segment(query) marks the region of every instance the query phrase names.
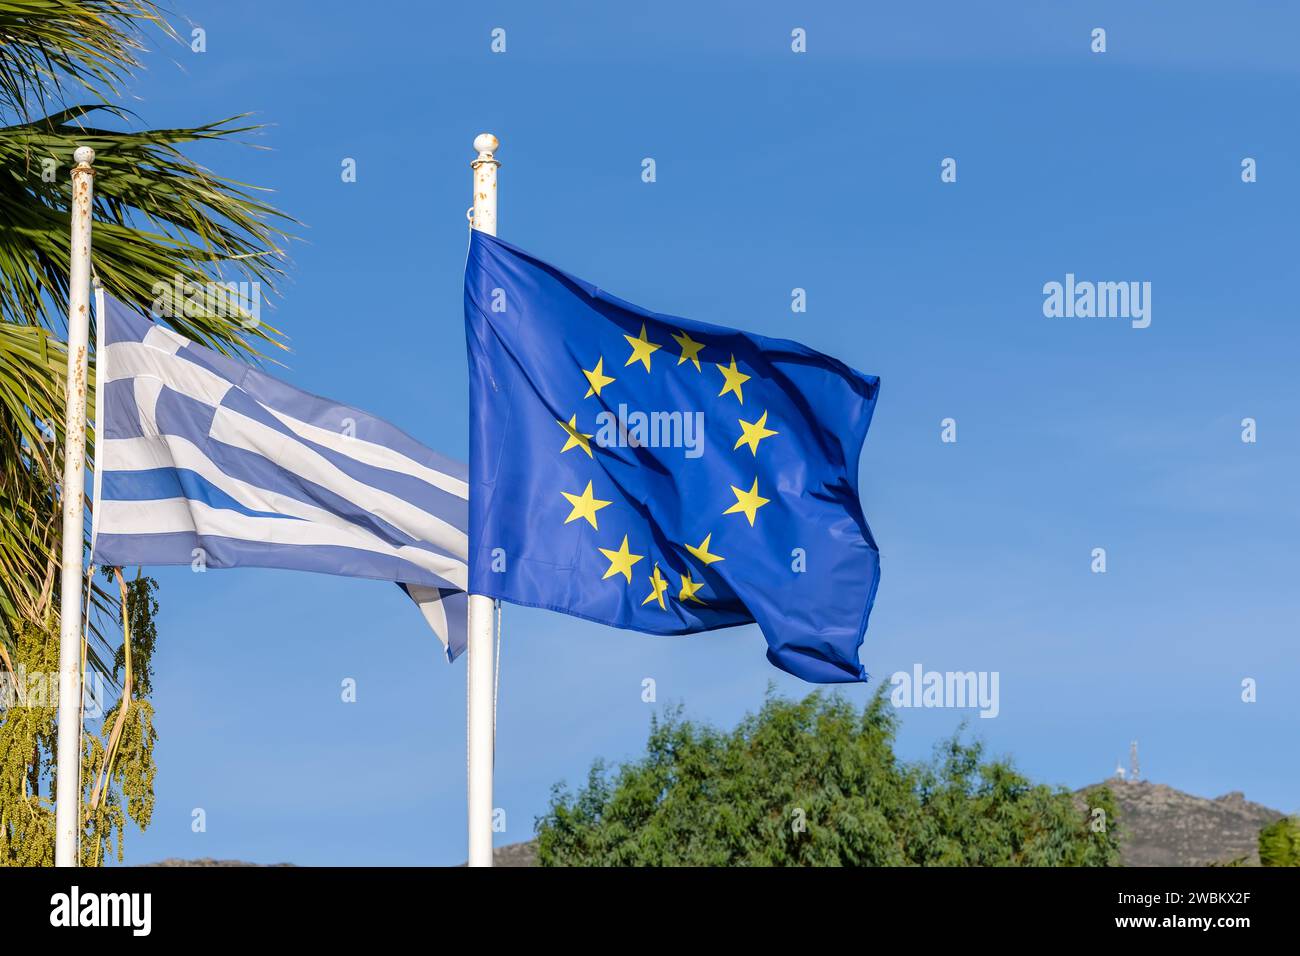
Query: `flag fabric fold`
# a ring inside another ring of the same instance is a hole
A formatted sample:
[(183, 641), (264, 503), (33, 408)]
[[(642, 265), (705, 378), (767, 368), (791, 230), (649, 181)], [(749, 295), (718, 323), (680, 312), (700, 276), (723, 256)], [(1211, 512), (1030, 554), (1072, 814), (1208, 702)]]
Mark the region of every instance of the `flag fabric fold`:
[(453, 660), (465, 646), (468, 539), (467, 471), (463, 465), (440, 456), (391, 425), (367, 413), (296, 389), (250, 366), (198, 345), (108, 297), (100, 311), (96, 357), (97, 441), (91, 560), (98, 565), (190, 565), (203, 568), (262, 567), (320, 572), (397, 582), (411, 595)]
[(766, 639), (771, 663), (810, 682), (865, 681), (858, 655), (879, 581), (879, 553), (859, 503), (858, 465), (880, 381), (799, 344), (647, 311), (565, 273), (494, 237), (473, 230), (464, 281), (471, 419), (469, 591), (515, 603), (543, 607), (622, 628), (658, 634), (685, 634), (756, 622)]

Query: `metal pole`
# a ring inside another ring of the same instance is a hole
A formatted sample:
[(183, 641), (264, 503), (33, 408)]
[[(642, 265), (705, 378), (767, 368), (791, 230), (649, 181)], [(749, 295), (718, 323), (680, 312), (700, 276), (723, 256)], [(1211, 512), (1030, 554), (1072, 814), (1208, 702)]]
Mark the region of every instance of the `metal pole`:
[[(489, 597), (471, 594), (468, 599), (467, 690), (468, 866), (493, 866), (492, 844), (494, 731), (493, 602)], [(493, 156), (499, 144), (495, 136), (485, 133), (475, 137), (474, 145), (478, 155), (472, 165), (474, 177), (474, 197), (472, 227), (495, 237), (497, 229), (497, 162)]]
[(83, 566), (85, 444), (93, 181), (94, 150), (86, 146), (75, 149), (72, 173), (71, 246), (69, 279), (68, 356), (66, 391), (64, 469), (62, 488), (62, 542), (58, 721), (56, 767), (56, 866), (70, 867), (78, 865), (81, 735), (80, 715), (81, 593)]

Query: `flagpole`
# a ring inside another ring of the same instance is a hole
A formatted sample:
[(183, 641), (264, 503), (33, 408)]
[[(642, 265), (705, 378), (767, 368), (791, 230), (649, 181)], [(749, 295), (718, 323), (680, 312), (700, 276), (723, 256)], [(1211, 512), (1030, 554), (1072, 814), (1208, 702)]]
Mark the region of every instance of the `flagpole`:
[(56, 761), (56, 833), (55, 866), (76, 867), (79, 830), (81, 732), (80, 717), (81, 593), (83, 570), (85, 448), (93, 181), (94, 150), (85, 146), (75, 149), (72, 182), (71, 235), (68, 305), (68, 358), (65, 400), (65, 440), (62, 491), (62, 540), (58, 722)]
[[(471, 593), (468, 598), (467, 673), (467, 736), (468, 866), (493, 866), (492, 842), (494, 737), (493, 600), (488, 597)], [(497, 137), (484, 132), (473, 140), (478, 157), (473, 161), (474, 199), (471, 226), (495, 237), (497, 230), (497, 171), (499, 163), (493, 156), (499, 145)]]

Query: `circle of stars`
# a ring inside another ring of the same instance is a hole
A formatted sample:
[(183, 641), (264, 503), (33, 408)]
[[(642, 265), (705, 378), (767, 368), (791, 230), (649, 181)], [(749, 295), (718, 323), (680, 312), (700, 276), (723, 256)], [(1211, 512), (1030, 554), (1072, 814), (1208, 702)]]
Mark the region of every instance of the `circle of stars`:
[[(585, 520), (593, 530), (599, 531), (598, 512), (615, 502), (597, 497), (590, 479), (581, 492), (560, 491), (571, 509), (563, 524)], [(632, 585), (634, 567), (647, 556), (633, 553), (626, 533), (616, 549), (597, 547), (609, 564), (601, 580), (622, 577), (626, 585)], [(754, 421), (738, 418), (740, 432), (732, 451), (748, 448), (753, 458), (758, 458), (760, 443), (780, 433), (768, 426), (768, 411), (764, 410)], [(771, 499), (761, 496), (757, 476), (748, 490), (732, 485), (730, 489), (736, 500), (721, 515), (741, 515), (753, 528), (759, 512)], [(631, 350), (623, 368), (640, 364), (647, 374), (652, 374), (652, 357), (664, 346), (650, 340), (644, 321), (637, 336), (623, 334)], [(733, 353), (726, 364), (712, 363), (722, 377), (722, 386), (717, 398), (733, 395), (739, 405), (744, 406), (743, 385), (753, 377), (739, 368)], [(676, 367), (689, 362), (699, 374), (703, 372), (700, 356), (707, 344), (695, 340), (683, 329), (671, 335), (678, 347)], [(565, 433), (561, 455), (575, 448), (594, 458), (591, 446), (592, 434), (581, 432), (575, 412), (567, 421), (555, 420)], [(603, 355), (597, 355), (593, 369), (580, 368), (588, 387), (583, 398), (600, 397), (604, 389), (616, 383), (617, 378), (605, 371)], [(665, 596), (672, 588), (655, 561), (648, 579), (650, 590), (640, 605), (655, 605), (666, 610)], [(706, 586), (703, 580), (695, 581), (688, 569), (680, 578), (676, 598), (679, 603), (707, 606), (707, 602), (697, 594)], [(697, 545), (683, 542), (684, 549), (704, 567), (726, 560), (724, 556), (712, 552), (712, 531)]]

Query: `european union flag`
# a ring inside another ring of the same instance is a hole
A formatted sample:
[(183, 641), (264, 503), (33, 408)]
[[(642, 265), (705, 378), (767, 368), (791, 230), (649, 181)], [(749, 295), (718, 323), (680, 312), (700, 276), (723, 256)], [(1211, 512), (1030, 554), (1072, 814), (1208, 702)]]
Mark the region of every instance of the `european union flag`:
[(660, 634), (684, 634), (755, 622), (763, 630), (771, 663), (810, 682), (865, 681), (858, 655), (879, 580), (879, 553), (861, 509), (857, 484), (858, 460), (874, 408), (880, 380), (798, 344), (651, 312), (618, 299), (482, 232), (473, 231), (467, 263), (465, 297), (471, 398), (470, 591), (518, 604), (542, 607), (622, 628)]

